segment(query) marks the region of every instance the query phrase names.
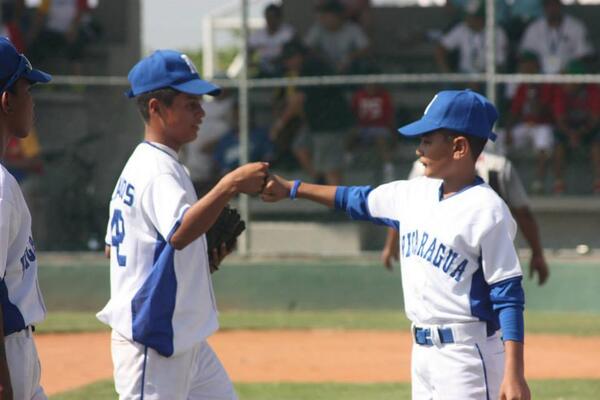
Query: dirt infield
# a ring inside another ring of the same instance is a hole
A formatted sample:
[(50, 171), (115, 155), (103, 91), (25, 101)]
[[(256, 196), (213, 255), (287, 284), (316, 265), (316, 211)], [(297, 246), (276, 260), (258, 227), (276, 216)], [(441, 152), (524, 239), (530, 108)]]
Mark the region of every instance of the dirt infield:
[[(220, 332), (211, 338), (210, 342), (235, 382), (401, 382), (409, 380), (410, 338), (407, 332), (315, 330), (305, 331), (287, 331), (230, 331)], [(38, 335), (36, 339), (42, 363), (42, 384), (49, 395), (111, 377), (110, 334), (105, 333)], [(526, 346), (526, 374), (529, 379), (578, 378), (600, 379), (598, 364), (600, 357), (600, 337), (576, 337), (552, 335), (528, 335)]]

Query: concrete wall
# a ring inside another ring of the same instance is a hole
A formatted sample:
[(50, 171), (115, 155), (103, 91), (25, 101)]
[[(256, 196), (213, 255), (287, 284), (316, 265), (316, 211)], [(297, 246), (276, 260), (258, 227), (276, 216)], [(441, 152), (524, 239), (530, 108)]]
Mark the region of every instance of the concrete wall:
[[(126, 87), (106, 86), (65, 86), (51, 85), (35, 88), (36, 112), (37, 118), (36, 125), (45, 161), (45, 174), (36, 180), (32, 178), (31, 193), (32, 212), (39, 221), (34, 227), (34, 233), (39, 249), (78, 249), (90, 239), (88, 230), (92, 230), (96, 240), (103, 242), (107, 214), (105, 209), (117, 177), (132, 149), (142, 138), (143, 126), (133, 103), (123, 96)], [(95, 14), (104, 30), (102, 38), (89, 47), (84, 65), (84, 74), (124, 76), (141, 56), (141, 20), (139, 0), (106, 0), (100, 2)], [(56, 73), (50, 64), (47, 71)]]

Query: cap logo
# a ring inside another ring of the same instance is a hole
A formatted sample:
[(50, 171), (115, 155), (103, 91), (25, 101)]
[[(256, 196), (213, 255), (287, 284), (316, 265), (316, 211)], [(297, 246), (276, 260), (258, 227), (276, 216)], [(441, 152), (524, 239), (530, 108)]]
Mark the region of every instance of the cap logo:
[(429, 103), (425, 109), (424, 114), (425, 115), (427, 114), (431, 106), (436, 100), (438, 96), (437, 93)]
[(198, 74), (198, 72), (197, 68), (193, 62), (187, 55), (183, 54), (180, 56), (188, 66), (192, 74)]

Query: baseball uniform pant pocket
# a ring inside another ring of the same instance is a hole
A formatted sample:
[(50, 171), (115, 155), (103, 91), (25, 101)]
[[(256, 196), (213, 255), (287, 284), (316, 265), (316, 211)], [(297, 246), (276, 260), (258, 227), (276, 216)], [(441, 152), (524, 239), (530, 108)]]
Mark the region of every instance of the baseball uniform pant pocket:
[(11, 382), (13, 389), (14, 399), (33, 400), (46, 400), (47, 398), (40, 384), (41, 372), (41, 367), (36, 347), (33, 338), (31, 328), (28, 328), (5, 337), (5, 344), (7, 360), (11, 377)]
[(237, 400), (233, 386), (222, 365), (210, 347), (205, 341), (182, 354), (169, 357), (162, 356), (152, 349), (126, 339), (119, 334), (113, 331), (112, 342), (112, 355), (113, 359), (115, 388), (121, 400)]

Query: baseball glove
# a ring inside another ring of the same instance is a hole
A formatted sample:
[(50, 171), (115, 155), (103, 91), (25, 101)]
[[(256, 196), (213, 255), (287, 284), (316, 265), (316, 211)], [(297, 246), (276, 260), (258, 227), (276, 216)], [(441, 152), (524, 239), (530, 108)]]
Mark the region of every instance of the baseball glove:
[(210, 270), (212, 273), (218, 269), (219, 260), (215, 260), (213, 256), (213, 250), (216, 249), (220, 253), (222, 244), (225, 244), (227, 252), (231, 252), (236, 244), (237, 238), (245, 229), (245, 224), (237, 210), (227, 205), (222, 211), (217, 219), (210, 229), (206, 232), (207, 246)]

